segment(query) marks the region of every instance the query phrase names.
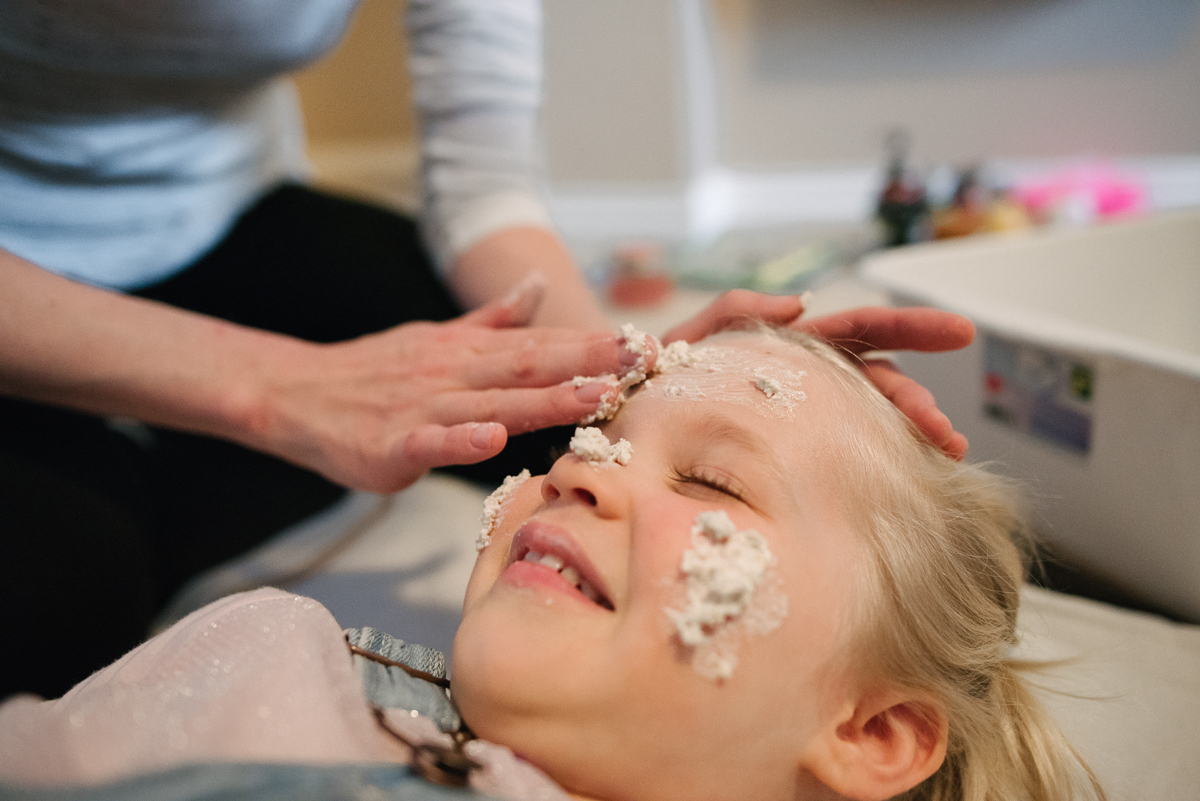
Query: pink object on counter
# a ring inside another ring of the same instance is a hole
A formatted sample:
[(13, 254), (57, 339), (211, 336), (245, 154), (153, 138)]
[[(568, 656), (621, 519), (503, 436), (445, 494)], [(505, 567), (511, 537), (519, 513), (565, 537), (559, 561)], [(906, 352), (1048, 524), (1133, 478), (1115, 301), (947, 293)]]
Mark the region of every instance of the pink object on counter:
[(1147, 209), (1147, 193), (1144, 184), (1138, 177), (1118, 171), (1112, 164), (1104, 162), (1088, 162), (1051, 174), (1018, 181), (1013, 190), (1014, 195), (1030, 210), (1046, 220), (1063, 219), (1070, 221), (1085, 222), (1094, 217), (1108, 218), (1137, 215)]

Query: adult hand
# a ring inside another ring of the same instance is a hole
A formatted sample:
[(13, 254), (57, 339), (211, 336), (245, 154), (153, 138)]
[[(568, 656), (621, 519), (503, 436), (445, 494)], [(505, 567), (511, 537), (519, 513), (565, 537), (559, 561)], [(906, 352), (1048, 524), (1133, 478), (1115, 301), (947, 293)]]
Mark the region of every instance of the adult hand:
[(525, 283), (506, 298), (446, 323), (414, 322), (347, 342), (322, 345), (293, 341), (289, 357), (275, 362), (251, 415), (249, 444), (314, 469), (340, 484), (387, 493), (405, 487), (432, 467), (479, 462), (500, 452), (509, 434), (575, 422), (590, 414), (614, 382), (602, 379), (578, 388), (572, 385), (572, 377), (623, 373), (635, 359), (616, 336), (564, 329), (522, 328), (537, 310), (544, 284), (535, 281)]
[[(0, 393), (104, 416), (126, 416), (156, 425), (224, 438), (280, 456), (351, 487), (381, 491), (401, 489), (433, 466), (481, 461), (501, 451), (508, 434), (577, 421), (594, 412), (600, 399), (637, 358), (614, 335), (566, 329), (523, 328), (536, 312), (547, 285), (539, 276), (522, 282), (504, 298), (448, 323), (413, 323), (347, 342), (319, 345), (64, 279), (0, 249), (0, 377)], [(572, 386), (574, 375), (605, 376), (589, 386)]]
[(974, 325), (967, 319), (959, 315), (928, 308), (863, 307), (808, 320), (799, 319), (805, 308), (798, 296), (769, 296), (745, 290), (733, 290), (723, 294), (697, 315), (673, 328), (662, 337), (664, 344), (679, 339), (695, 341), (738, 320), (752, 318), (778, 325), (788, 325), (824, 339), (855, 357), (859, 367), (878, 389), (936, 445), (953, 458), (961, 460), (967, 451), (967, 440), (938, 408), (932, 394), (885, 359), (865, 358), (871, 351), (904, 350), (935, 352), (959, 349), (970, 344), (974, 336)]
[(974, 337), (975, 327), (966, 317), (930, 308), (863, 307), (800, 322), (796, 327), (825, 340), (858, 358), (858, 366), (877, 388), (937, 446), (952, 458), (960, 460), (965, 456), (968, 445), (966, 437), (953, 429), (952, 423), (937, 407), (935, 398), (928, 390), (904, 374), (889, 360), (878, 358), (862, 358), (872, 351), (906, 350), (936, 352), (960, 349), (970, 344)]

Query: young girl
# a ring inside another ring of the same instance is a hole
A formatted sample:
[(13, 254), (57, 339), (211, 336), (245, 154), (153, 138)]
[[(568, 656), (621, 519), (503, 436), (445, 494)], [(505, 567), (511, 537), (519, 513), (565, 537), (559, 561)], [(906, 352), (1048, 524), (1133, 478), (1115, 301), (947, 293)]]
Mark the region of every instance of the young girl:
[[(529, 762), (579, 799), (1059, 799), (1103, 796), (1088, 771), (1033, 700), (1011, 658), (1023, 563), (1012, 536), (1023, 531), (1007, 491), (983, 471), (951, 461), (929, 443), (841, 357), (816, 341), (788, 332), (754, 330), (724, 333), (660, 356), (661, 371), (640, 387), (603, 431), (582, 430), (547, 475), (526, 481), (492, 503), (493, 518), (467, 592), (453, 656), (453, 708), (439, 689), (437, 656), (366, 630), (351, 631), (358, 677), (334, 623), (316, 604), (271, 590), (233, 598), (196, 613), (54, 703), (17, 699), (0, 708), (0, 780), (12, 785), (107, 785), (118, 796), (156, 780), (180, 797), (233, 795), (231, 782), (265, 796), (297, 785), (372, 788), (388, 797), (440, 797), (448, 790), (415, 783), (414, 770), (434, 779), (458, 772), (489, 777), (474, 786), (515, 798), (556, 797), (558, 790), (522, 773)], [(423, 720), (479, 738), (462, 749), (481, 769), (418, 747), (416, 768), (369, 768), (349, 763), (409, 761), (410, 747), (439, 737)], [(482, 740), (509, 746), (525, 761), (503, 761)], [(155, 779), (128, 777), (188, 763)]]

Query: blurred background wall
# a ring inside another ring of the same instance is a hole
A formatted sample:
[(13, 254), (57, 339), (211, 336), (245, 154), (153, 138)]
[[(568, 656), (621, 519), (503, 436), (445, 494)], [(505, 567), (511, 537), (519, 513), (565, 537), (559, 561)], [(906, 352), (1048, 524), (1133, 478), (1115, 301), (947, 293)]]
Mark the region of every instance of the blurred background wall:
[(328, 56), (294, 76), (304, 110), (310, 157), (316, 169), (318, 183), (333, 189), (413, 210), (418, 202), (417, 174), (418, 160), (416, 122), (411, 105), (411, 90), (406, 67), (406, 48), (400, 22), (405, 0), (363, 0), (343, 40)]
[[(600, 234), (670, 235), (794, 219), (849, 219), (865, 213), (879, 181), (886, 133), (896, 127), (909, 131), (916, 165), (963, 164), (985, 160), (1021, 165), (1091, 157), (1116, 159), (1146, 171), (1158, 206), (1200, 204), (1200, 3), (1187, 0), (545, 0), (547, 72), (544, 117), (547, 177), (564, 226)], [(324, 181), (407, 205), (414, 203), (415, 137), (398, 22), (403, 0), (364, 0), (350, 34), (331, 57), (298, 75), (314, 158)]]
[(1087, 154), (1113, 156), (1195, 152), (1200, 141), (1200, 5), (1192, 0), (747, 0), (719, 0), (715, 4), (719, 47), (722, 156), (731, 165), (754, 167), (878, 158), (885, 130), (900, 125), (911, 132), (915, 154), (922, 159), (960, 161), (990, 157), (1057, 157)]

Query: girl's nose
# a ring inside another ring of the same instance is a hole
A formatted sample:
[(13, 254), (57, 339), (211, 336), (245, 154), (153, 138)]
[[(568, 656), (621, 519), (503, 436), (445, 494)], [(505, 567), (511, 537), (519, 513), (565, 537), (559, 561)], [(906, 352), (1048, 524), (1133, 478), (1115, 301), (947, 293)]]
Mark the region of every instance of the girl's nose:
[(567, 454), (556, 461), (541, 485), (541, 494), (547, 504), (578, 504), (592, 508), (598, 516), (607, 518), (616, 516), (619, 512), (618, 503), (621, 494), (619, 473), (626, 468), (617, 465), (602, 467), (596, 467), (572, 454)]

